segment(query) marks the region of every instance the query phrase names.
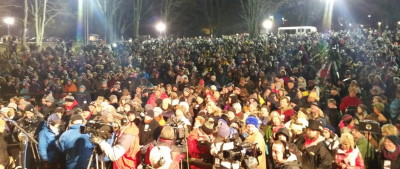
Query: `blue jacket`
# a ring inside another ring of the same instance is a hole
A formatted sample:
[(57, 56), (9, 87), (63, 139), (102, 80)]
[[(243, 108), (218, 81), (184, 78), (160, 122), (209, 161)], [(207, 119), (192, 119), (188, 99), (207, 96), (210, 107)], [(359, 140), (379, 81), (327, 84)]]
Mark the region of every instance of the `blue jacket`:
[(45, 127), (39, 132), (39, 143), (38, 148), (39, 154), (42, 160), (47, 161), (50, 163), (53, 163), (56, 155), (58, 151), (56, 147), (56, 136), (49, 128)]
[(80, 132), (80, 128), (81, 124), (76, 124), (71, 126), (70, 127), (66, 132), (65, 132), (61, 135), (57, 143), (57, 147), (65, 154), (66, 162), (66, 169), (86, 169), (88, 165), (89, 160), (93, 150), (93, 144), (90, 142), (88, 134), (81, 134)]

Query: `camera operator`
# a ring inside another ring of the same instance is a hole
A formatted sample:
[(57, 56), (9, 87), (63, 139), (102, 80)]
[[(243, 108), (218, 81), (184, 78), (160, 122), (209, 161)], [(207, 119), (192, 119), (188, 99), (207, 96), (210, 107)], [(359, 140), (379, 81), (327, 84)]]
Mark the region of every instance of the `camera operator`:
[(234, 168), (236, 169), (240, 167), (240, 163), (241, 161), (237, 159), (232, 159), (235, 157), (233, 157), (227, 156), (229, 157), (224, 156), (224, 151), (226, 155), (227, 153), (232, 154), (229, 152), (233, 152), (235, 142), (236, 143), (240, 143), (241, 141), (240, 139), (236, 140), (234, 138), (230, 138), (231, 134), (231, 130), (228, 125), (226, 121), (222, 119), (219, 119), (217, 130), (217, 136), (214, 142), (211, 146), (211, 153), (216, 159), (215, 158), (214, 168), (228, 168), (226, 169)]
[(213, 158), (210, 152), (211, 146), (211, 144), (214, 140), (215, 139), (213, 135), (214, 131), (214, 119), (210, 117), (207, 120), (202, 126), (191, 131), (189, 135), (187, 140), (189, 157), (191, 158), (190, 161), (190, 168), (193, 169), (203, 169), (212, 168)]
[(57, 160), (58, 155), (58, 151), (56, 145), (56, 140), (58, 137), (60, 133), (61, 121), (61, 119), (57, 114), (53, 113), (48, 118), (46, 123), (46, 127), (45, 127), (40, 131), (38, 141), (39, 143), (38, 148), (39, 154), (42, 160), (43, 164), (43, 168), (49, 169), (52, 168), (57, 168), (57, 164), (59, 164)]
[(106, 157), (113, 161), (113, 169), (123, 169), (128, 168), (126, 169), (136, 168), (140, 162), (138, 157), (138, 153), (140, 149), (139, 145), (139, 141), (138, 134), (139, 136), (139, 131), (137, 127), (133, 122), (135, 118), (135, 112), (132, 111), (128, 112), (128, 123), (122, 125), (116, 132), (116, 137), (114, 145), (108, 143), (100, 137), (96, 136), (92, 136), (91, 140), (101, 148), (104, 153)]
[(294, 154), (290, 152), (289, 147), (285, 141), (277, 140), (279, 141), (275, 141), (272, 145), (272, 157), (274, 161), (276, 164), (274, 168), (275, 169), (299, 169), (302, 167), (301, 166), (298, 160)]
[(36, 135), (40, 131), (41, 127), (39, 126), (40, 124), (43, 120), (37, 112), (36, 114), (35, 107), (31, 104), (29, 104), (25, 106), (24, 111), (24, 117), (20, 119), (19, 119), (18, 123), (23, 129), (32, 134), (32, 136)]
[(266, 161), (266, 146), (265, 141), (263, 136), (260, 132), (258, 128), (259, 128), (259, 120), (257, 117), (253, 116), (249, 116), (246, 120), (246, 127), (248, 134), (248, 135), (244, 141), (244, 142), (251, 143), (256, 143), (257, 148), (259, 148), (260, 149), (262, 154), (261, 155), (257, 157), (258, 164), (257, 168), (261, 169), (265, 169), (267, 168)]
[(65, 154), (66, 165), (66, 169), (83, 169), (87, 168), (88, 164), (93, 148), (93, 144), (90, 142), (88, 134), (81, 134), (80, 129), (83, 124), (84, 120), (82, 116), (78, 114), (71, 115), (69, 129), (62, 134), (56, 144), (60, 151)]

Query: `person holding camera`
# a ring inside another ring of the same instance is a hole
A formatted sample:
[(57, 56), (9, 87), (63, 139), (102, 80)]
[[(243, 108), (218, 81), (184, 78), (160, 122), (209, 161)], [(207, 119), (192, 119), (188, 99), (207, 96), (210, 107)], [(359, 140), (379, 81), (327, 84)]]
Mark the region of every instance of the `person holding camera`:
[(112, 161), (113, 161), (113, 169), (136, 169), (140, 162), (138, 154), (140, 149), (139, 144), (139, 130), (133, 121), (136, 117), (134, 112), (130, 112), (128, 115), (128, 120), (129, 122), (120, 127), (116, 133), (115, 144), (110, 144), (103, 139), (97, 136), (92, 136), (91, 141), (99, 146), (104, 153), (104, 155)]
[(212, 168), (213, 158), (210, 152), (211, 147), (211, 143), (215, 140), (213, 133), (214, 133), (214, 119), (210, 117), (206, 121), (202, 126), (191, 131), (189, 135), (187, 140), (188, 148), (188, 152), (190, 159), (190, 168), (193, 169), (207, 169)]
[(48, 118), (46, 123), (46, 127), (45, 127), (40, 131), (38, 141), (39, 144), (38, 147), (39, 154), (43, 162), (43, 168), (49, 169), (52, 168), (57, 168), (57, 162), (58, 164), (57, 158), (59, 154), (57, 153), (59, 153), (56, 146), (56, 140), (60, 133), (61, 122), (62, 123), (61, 119), (57, 114), (53, 113)]
[(297, 158), (295, 154), (291, 153), (289, 149), (288, 142), (287, 142), (279, 140), (277, 141), (275, 141), (272, 145), (272, 157), (275, 163), (275, 165), (274, 169), (300, 169), (301, 167), (300, 163)]
[(267, 168), (266, 153), (266, 146), (264, 138), (262, 134), (260, 133), (259, 128), (260, 122), (259, 124), (259, 120), (257, 117), (250, 115), (252, 116), (247, 117), (246, 122), (246, 127), (248, 135), (244, 141), (244, 142), (251, 143), (255, 143), (258, 149), (259, 148), (261, 152), (261, 155), (257, 157), (258, 164), (257, 168), (261, 169), (265, 169)]
[(75, 114), (71, 116), (69, 129), (62, 134), (56, 144), (59, 150), (65, 154), (66, 165), (66, 169), (86, 169), (89, 164), (88, 163), (93, 150), (93, 144), (90, 142), (88, 134), (81, 134), (80, 129), (83, 124), (84, 120), (82, 116), (78, 114)]
[(222, 119), (219, 119), (218, 123), (217, 132), (217, 136), (214, 142), (211, 146), (211, 154), (216, 158), (214, 164), (214, 168), (219, 169), (219, 168), (234, 169), (238, 169), (240, 166), (240, 162), (242, 162), (238, 159), (235, 159), (229, 155), (228, 156), (225, 154), (232, 154), (231, 152), (237, 153), (233, 150), (235, 147), (236, 140), (229, 138), (231, 134), (231, 130), (228, 125), (226, 121)]

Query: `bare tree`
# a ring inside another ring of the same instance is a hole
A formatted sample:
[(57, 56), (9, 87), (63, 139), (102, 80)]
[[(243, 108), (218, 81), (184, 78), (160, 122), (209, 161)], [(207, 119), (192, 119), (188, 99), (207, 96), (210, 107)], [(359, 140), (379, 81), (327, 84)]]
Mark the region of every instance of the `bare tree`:
[[(110, 42), (114, 41), (118, 39), (117, 37), (123, 36), (130, 29), (128, 28), (133, 28), (133, 34), (136, 39), (139, 33), (140, 22), (142, 18), (146, 13), (150, 7), (152, 0), (111, 0), (113, 1), (107, 0), (96, 0), (97, 5), (103, 14), (106, 19), (105, 30), (105, 39)], [(133, 8), (129, 8), (129, 7), (133, 5)]]
[(202, 0), (198, 2), (200, 2), (200, 5), (205, 16), (207, 22), (207, 26), (210, 31), (210, 34), (214, 34), (215, 30), (217, 30), (221, 23), (221, 14), (223, 10), (224, 4), (227, 2), (224, 0)]
[(240, 0), (241, 4), (242, 11), (241, 15), (244, 20), (245, 20), (246, 24), (247, 30), (251, 37), (255, 37), (259, 35), (259, 31), (261, 20), (262, 22), (263, 17), (265, 17), (265, 13), (273, 13), (283, 4), (288, 0)]
[(182, 9), (185, 5), (191, 2), (190, 0), (159, 0), (160, 7), (161, 11), (162, 20), (168, 25), (172, 25), (173, 23), (177, 21), (177, 20), (181, 15), (183, 10)]
[(27, 26), (29, 11), (28, 13), (29, 9), (28, 0), (24, 0), (24, 8), (23, 6), (24, 14), (23, 24), (22, 35), (22, 40), (21, 44), (23, 49), (26, 49), (27, 47), (26, 42), (27, 30), (26, 32), (27, 28)]
[(151, 6), (152, 6), (153, 0), (132, 0), (133, 2), (133, 38), (136, 39), (139, 37), (139, 31), (141, 19), (148, 13)]
[(66, 11), (62, 8), (65, 1), (59, 0), (31, 0), (30, 3), (31, 8), (31, 12), (33, 16), (35, 25), (36, 40), (36, 44), (41, 47), (43, 42), (45, 30), (49, 23), (53, 22), (56, 17), (64, 13)]

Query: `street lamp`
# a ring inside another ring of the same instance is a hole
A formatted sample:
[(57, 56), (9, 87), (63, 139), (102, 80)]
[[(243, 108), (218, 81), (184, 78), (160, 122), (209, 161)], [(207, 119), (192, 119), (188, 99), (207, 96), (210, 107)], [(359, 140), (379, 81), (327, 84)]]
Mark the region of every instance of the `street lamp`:
[(265, 20), (262, 24), (263, 28), (266, 29), (266, 33), (267, 31), (268, 33), (269, 29), (270, 31), (273, 26), (273, 22), (269, 19)]
[(284, 25), (286, 20), (284, 19), (286, 18), (282, 17), (282, 25)]
[(8, 35), (10, 35), (10, 25), (13, 25), (15, 21), (16, 20), (12, 17), (5, 17), (3, 20), (5, 24), (7, 24), (8, 31)]
[(378, 22), (378, 30), (382, 30), (381, 29), (382, 22)]
[(166, 24), (162, 22), (158, 22), (155, 26), (155, 28), (160, 34), (161, 37), (162, 35), (162, 33), (166, 31)]

